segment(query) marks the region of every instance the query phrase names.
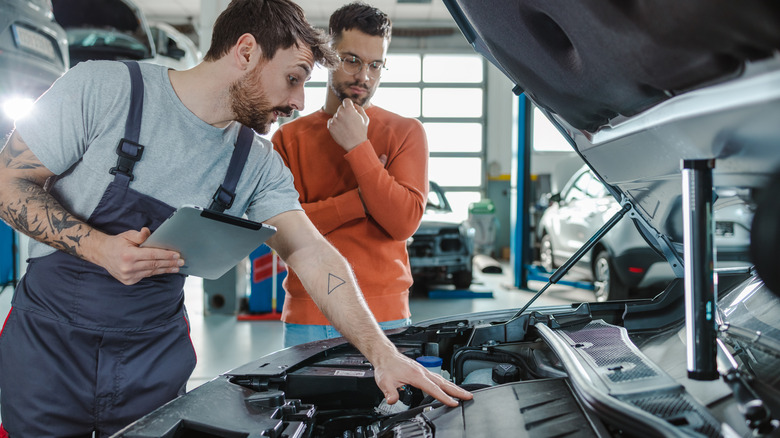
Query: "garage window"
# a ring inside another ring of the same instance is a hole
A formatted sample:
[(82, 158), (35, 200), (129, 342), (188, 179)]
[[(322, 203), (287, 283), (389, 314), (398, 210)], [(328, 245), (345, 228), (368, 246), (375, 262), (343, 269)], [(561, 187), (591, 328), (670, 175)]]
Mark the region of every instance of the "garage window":
[(572, 152), (573, 148), (553, 124), (542, 112), (538, 107), (533, 106), (532, 121), (532, 146), (535, 152)]

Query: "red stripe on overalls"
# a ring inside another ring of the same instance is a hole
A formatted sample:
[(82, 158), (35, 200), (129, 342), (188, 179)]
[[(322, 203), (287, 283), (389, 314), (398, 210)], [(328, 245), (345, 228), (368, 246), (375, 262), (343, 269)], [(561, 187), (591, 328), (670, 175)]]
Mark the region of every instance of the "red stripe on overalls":
[[(2, 328), (0, 328), (0, 336), (2, 336), (3, 331), (10, 317), (12, 310), (13, 312), (13, 306), (9, 311), (3, 324)], [(2, 432), (1, 423), (0, 425), (0, 432)], [(0, 438), (4, 438), (2, 434), (0, 434)]]

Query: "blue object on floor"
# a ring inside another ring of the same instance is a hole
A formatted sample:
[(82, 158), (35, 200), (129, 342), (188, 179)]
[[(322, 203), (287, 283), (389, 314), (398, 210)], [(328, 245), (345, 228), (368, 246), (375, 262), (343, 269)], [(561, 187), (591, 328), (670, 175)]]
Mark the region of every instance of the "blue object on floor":
[(455, 299), (468, 298), (472, 299), (475, 298), (493, 298), (493, 293), (490, 291), (474, 291), (466, 289), (457, 289), (453, 290), (447, 289), (434, 289), (428, 291), (428, 299)]
[[(527, 280), (531, 280), (545, 282), (549, 282), (552, 273), (546, 271), (543, 267), (536, 265), (526, 265), (527, 273)], [(556, 284), (570, 286), (582, 289), (590, 290), (594, 290), (594, 286), (592, 283), (583, 281), (571, 281), (560, 279)]]

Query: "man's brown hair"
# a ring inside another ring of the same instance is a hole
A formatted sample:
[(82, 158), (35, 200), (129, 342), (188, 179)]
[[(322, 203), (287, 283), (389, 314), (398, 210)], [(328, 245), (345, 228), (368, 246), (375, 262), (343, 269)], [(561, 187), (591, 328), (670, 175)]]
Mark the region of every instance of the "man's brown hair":
[(337, 65), (338, 59), (335, 52), (328, 45), (328, 37), (321, 31), (312, 27), (306, 19), (303, 10), (296, 4), (288, 0), (233, 0), (219, 16), (214, 24), (211, 45), (204, 58), (205, 61), (215, 61), (228, 53), (242, 35), (246, 33), (252, 34), (261, 48), (263, 59), (271, 60), (279, 49), (288, 49), (294, 45), (303, 44), (309, 47), (312, 51), (315, 62), (329, 68)]
[(355, 2), (341, 7), (332, 14), (329, 21), (329, 33), (335, 45), (339, 42), (343, 31), (355, 29), (372, 36), (379, 36), (390, 41), (392, 29), (392, 23), (387, 14), (372, 6), (361, 2)]

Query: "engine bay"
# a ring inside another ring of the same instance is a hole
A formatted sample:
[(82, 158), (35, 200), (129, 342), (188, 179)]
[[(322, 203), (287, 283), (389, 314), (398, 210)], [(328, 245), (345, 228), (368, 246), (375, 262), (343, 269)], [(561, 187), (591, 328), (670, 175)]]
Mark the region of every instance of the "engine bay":
[[(735, 366), (722, 368), (723, 378), (709, 382), (693, 381), (685, 375), (684, 327), (680, 318), (671, 317), (669, 309), (681, 305), (682, 285), (677, 282), (653, 300), (577, 304), (570, 307), (537, 308), (518, 317), (510, 311), (494, 311), (433, 320), (393, 332), (388, 336), (407, 357), (434, 356), (442, 358), (441, 373), (457, 384), (473, 392), (475, 398), (451, 409), (409, 385), (399, 389), (400, 402), (388, 406), (374, 381), (373, 367), (357, 350), (341, 338), (309, 343), (278, 351), (221, 375), (130, 425), (116, 436), (128, 437), (252, 437), (467, 437), (522, 436), (544, 437), (639, 436), (775, 436), (777, 423), (769, 413), (777, 408), (779, 351), (770, 339), (777, 339), (778, 317), (770, 311), (777, 308), (779, 300), (749, 273), (721, 282), (732, 290), (724, 299), (720, 313), (734, 322), (721, 337)], [(759, 321), (765, 338), (762, 342), (748, 336)]]

